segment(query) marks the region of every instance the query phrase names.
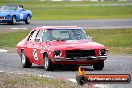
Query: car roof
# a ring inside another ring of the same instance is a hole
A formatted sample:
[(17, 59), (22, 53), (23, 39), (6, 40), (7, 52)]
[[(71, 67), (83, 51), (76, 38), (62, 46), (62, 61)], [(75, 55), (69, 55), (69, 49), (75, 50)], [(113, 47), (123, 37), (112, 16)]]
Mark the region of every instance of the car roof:
[(42, 30), (55, 29), (81, 29), (81, 27), (75, 26), (43, 26), (41, 27), (37, 27), (32, 30)]

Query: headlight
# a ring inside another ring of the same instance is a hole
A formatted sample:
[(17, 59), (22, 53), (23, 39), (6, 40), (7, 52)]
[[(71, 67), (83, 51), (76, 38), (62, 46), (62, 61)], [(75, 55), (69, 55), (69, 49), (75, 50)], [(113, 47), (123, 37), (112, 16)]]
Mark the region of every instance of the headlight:
[(101, 49), (100, 52), (101, 57), (102, 56), (106, 56), (107, 54), (107, 53), (106, 49)]
[(61, 55), (61, 51), (59, 50), (55, 50), (54, 53), (55, 58), (56, 57), (60, 57)]

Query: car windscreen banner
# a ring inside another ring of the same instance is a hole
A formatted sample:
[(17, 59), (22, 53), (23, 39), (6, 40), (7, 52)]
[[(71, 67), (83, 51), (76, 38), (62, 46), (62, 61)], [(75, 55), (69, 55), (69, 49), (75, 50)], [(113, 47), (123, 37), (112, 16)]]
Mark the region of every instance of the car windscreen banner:
[(84, 85), (85, 83), (92, 84), (96, 84), (94, 83), (99, 84), (111, 84), (122, 83), (120, 84), (126, 83), (130, 83), (131, 79), (131, 76), (128, 74), (86, 74), (85, 70), (83, 70), (85, 69), (80, 66), (79, 68), (79, 72), (76, 77), (76, 80), (79, 85)]

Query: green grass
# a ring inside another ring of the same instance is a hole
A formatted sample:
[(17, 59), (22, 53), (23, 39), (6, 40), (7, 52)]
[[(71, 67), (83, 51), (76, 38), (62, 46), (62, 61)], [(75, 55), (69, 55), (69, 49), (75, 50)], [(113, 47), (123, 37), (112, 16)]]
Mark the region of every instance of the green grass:
[[(98, 30), (86, 30), (86, 31), (88, 34), (89, 35), (94, 38), (92, 40), (100, 43), (103, 44), (108, 47), (110, 53), (119, 53), (132, 54), (132, 29), (115, 29), (107, 30), (103, 29), (105, 30), (101, 29), (100, 30), (96, 29)], [(18, 32), (4, 33), (0, 33), (0, 47), (16, 47), (17, 43), (21, 40), (26, 37), (29, 32), (30, 31), (20, 31), (22, 32)]]
[(0, 33), (0, 47), (16, 47), (17, 43), (22, 40), (22, 39), (28, 35), (29, 31), (22, 31), (20, 32), (16, 32), (4, 33)]
[[(33, 20), (68, 20), (91, 19), (100, 19), (123, 18), (132, 18), (132, 5), (126, 6), (85, 6), (87, 5), (104, 4), (122, 4), (122, 2), (90, 2), (42, 2), (37, 0), (28, 0), (24, 2), (21, 0), (2, 0), (0, 3), (0, 5), (3, 5), (9, 3), (16, 3), (23, 4), (26, 9), (30, 9), (33, 13)], [(30, 2), (32, 1), (32, 3)]]
[(103, 44), (107, 46), (109, 50), (110, 53), (121, 53), (132, 54), (132, 38), (131, 40), (132, 36), (132, 29), (114, 29), (116, 30), (112, 29), (114, 30), (87, 30), (87, 33), (91, 36), (93, 37), (93, 41), (95, 41)]

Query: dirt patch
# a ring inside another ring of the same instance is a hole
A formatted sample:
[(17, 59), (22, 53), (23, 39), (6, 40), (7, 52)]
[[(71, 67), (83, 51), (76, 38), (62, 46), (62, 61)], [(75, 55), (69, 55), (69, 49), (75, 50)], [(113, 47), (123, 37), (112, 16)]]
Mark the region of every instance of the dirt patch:
[(15, 29), (10, 29), (6, 28), (8, 29), (0, 29), (0, 33), (4, 33), (13, 32), (19, 31)]
[(14, 74), (13, 73), (11, 74), (3, 72), (1, 72), (0, 75), (0, 88), (92, 88), (87, 86), (89, 85), (85, 85), (82, 87), (78, 85), (78, 84), (67, 81), (65, 81), (57, 79), (47, 78), (45, 77), (41, 78), (43, 77), (34, 76), (34, 75)]
[(7, 50), (9, 50), (6, 52), (11, 53), (17, 53), (17, 48), (5, 47), (0, 47), (0, 49)]
[(10, 48), (6, 47), (3, 49), (9, 50), (8, 53), (17, 53), (17, 48)]

